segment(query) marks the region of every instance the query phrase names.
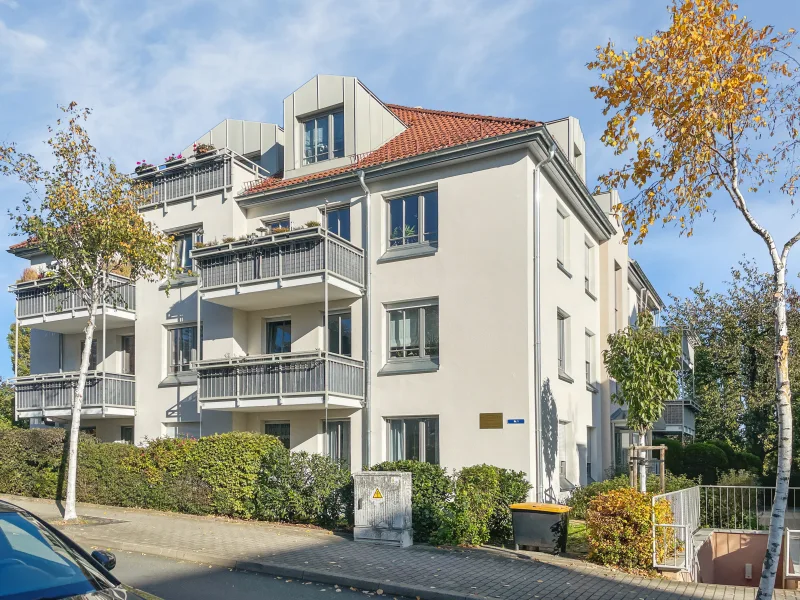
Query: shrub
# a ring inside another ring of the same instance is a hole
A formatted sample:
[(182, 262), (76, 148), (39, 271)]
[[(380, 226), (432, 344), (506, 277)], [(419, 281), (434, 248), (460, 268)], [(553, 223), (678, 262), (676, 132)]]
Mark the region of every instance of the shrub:
[(499, 545), (504, 545), (513, 541), (513, 532), (512, 517), (509, 505), (525, 501), (532, 485), (526, 480), (525, 473), (501, 468), (497, 468), (499, 481), (499, 495), (496, 499), (495, 508), (489, 522), (490, 542)]
[[(653, 548), (652, 543), (652, 494), (639, 492), (629, 488), (608, 491), (592, 499), (589, 505), (586, 522), (589, 547), (589, 559), (601, 564), (618, 566), (629, 569), (652, 569)], [(657, 540), (657, 548), (664, 553), (675, 547), (674, 533), (665, 528), (659, 528), (662, 539)], [(656, 503), (656, 523), (670, 523), (672, 518), (669, 502), (661, 500)]]
[(724, 452), (729, 465), (735, 461), (736, 457), (736, 451), (730, 443), (726, 440), (716, 439), (711, 440), (706, 440), (705, 443), (713, 444), (714, 445)]
[(58, 429), (34, 429), (30, 430), (14, 428), (0, 431), (0, 492), (46, 498), (55, 498), (57, 493), (62, 462), (65, 431)]
[(489, 525), (500, 496), (500, 479), (498, 469), (487, 465), (479, 465), (465, 468), (456, 474), (454, 484), (454, 499), (445, 505), (441, 522), (438, 528), (433, 534), (430, 541), (437, 545), (459, 545), (478, 546), (488, 542), (490, 535)]
[(320, 222), (315, 220), (310, 220), (305, 223), (305, 227), (308, 228), (320, 227)]
[(21, 277), (16, 281), (19, 283), (38, 280), (41, 276), (41, 272), (34, 267), (26, 267), (23, 271)]
[(719, 473), (717, 485), (724, 486), (757, 486), (758, 484), (757, 477), (750, 471), (732, 469), (727, 471)]
[[(667, 448), (665, 455), (665, 466), (668, 471), (674, 473), (683, 473), (683, 444), (678, 440), (667, 438), (653, 439), (653, 445), (665, 445)], [(658, 456), (659, 452), (655, 452), (656, 456)]]
[(728, 462), (724, 451), (714, 444), (701, 442), (687, 445), (684, 449), (684, 473), (690, 477), (699, 477), (702, 484), (709, 485), (715, 484), (717, 480), (717, 471), (724, 470), (728, 467)]
[(445, 505), (452, 494), (452, 482), (445, 469), (439, 466), (423, 462), (404, 460), (400, 461), (380, 463), (371, 467), (372, 471), (404, 471), (412, 473), (412, 517), (414, 532), (414, 542), (428, 542), (442, 520)]
[(736, 470), (746, 470), (757, 475), (762, 473), (763, 469), (762, 460), (757, 455), (747, 452), (736, 452), (733, 462), (729, 464), (729, 467)]

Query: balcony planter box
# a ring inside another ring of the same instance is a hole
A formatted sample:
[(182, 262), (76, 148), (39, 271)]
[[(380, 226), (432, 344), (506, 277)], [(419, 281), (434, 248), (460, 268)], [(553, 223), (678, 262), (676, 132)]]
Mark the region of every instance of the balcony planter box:
[(164, 167), (165, 168), (169, 168), (182, 164), (186, 162), (186, 158), (182, 158), (180, 159), (176, 159), (169, 161), (165, 162)]
[(140, 165), (135, 168), (135, 172), (137, 175), (141, 175), (157, 171), (157, 167), (154, 165)]

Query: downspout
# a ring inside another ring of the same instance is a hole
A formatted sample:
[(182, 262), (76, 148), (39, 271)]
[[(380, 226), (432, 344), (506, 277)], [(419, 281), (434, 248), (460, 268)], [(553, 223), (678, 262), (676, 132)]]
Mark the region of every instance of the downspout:
[(362, 418), (362, 465), (368, 467), (371, 463), (371, 361), (372, 350), (371, 327), (372, 322), (371, 317), (372, 310), (371, 301), (371, 276), (370, 237), (371, 193), (365, 182), (365, 175), (363, 170), (358, 170), (357, 174), (360, 185), (364, 193), (365, 203), (363, 234), (363, 247), (366, 266), (364, 276), (365, 287), (364, 304), (362, 312), (362, 330), (365, 383), (364, 389), (365, 393), (364, 410)]
[(553, 160), (556, 150), (555, 141), (550, 147), (548, 157), (534, 166), (534, 187), (533, 191), (534, 217), (533, 233), (534, 237), (534, 349), (534, 419), (535, 423), (534, 452), (536, 459), (536, 466), (535, 499), (539, 502), (544, 501), (544, 493), (541, 409), (542, 394), (541, 357), (541, 300), (540, 261), (541, 220), (540, 215), (541, 209), (540, 172), (542, 167)]

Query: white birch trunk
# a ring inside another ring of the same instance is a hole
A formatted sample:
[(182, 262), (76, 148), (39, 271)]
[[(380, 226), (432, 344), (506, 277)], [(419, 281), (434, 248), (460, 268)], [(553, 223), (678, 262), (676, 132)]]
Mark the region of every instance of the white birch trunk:
[(769, 530), (767, 550), (765, 556), (756, 600), (772, 600), (784, 533), (785, 513), (788, 499), (792, 452), (792, 427), (791, 400), (789, 373), (789, 342), (786, 312), (785, 283), (786, 266), (784, 261), (775, 265), (775, 288), (773, 302), (775, 317), (776, 406), (778, 422), (778, 454), (776, 484), (776, 491), (773, 503)]
[(96, 325), (96, 317), (97, 301), (90, 306), (89, 319), (84, 329), (85, 338), (78, 381), (75, 390), (71, 415), (71, 423), (68, 444), (67, 487), (65, 504), (64, 521), (77, 519), (76, 506), (76, 491), (78, 446), (82, 404), (91, 353), (92, 340)]
[[(639, 453), (639, 467), (638, 465), (639, 472), (638, 476), (639, 478), (639, 491), (643, 493), (647, 491), (646, 487), (647, 481), (647, 451), (642, 449)], [(646, 445), (646, 429), (640, 432), (639, 446), (643, 446)]]

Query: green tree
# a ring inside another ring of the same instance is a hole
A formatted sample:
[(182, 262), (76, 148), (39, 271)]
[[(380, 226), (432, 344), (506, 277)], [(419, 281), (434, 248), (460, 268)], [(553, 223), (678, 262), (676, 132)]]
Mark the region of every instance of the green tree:
[[(604, 363), (610, 377), (616, 380), (618, 390), (613, 397), (616, 402), (628, 408), (627, 423), (628, 428), (639, 433), (640, 440), (644, 440), (653, 423), (662, 416), (665, 401), (677, 399), (679, 392), (678, 371), (681, 352), (681, 333), (677, 330), (664, 330), (654, 327), (652, 314), (643, 310), (638, 316), (636, 327), (628, 327), (608, 336), (609, 348), (603, 352)], [(641, 491), (645, 491), (646, 479), (646, 464), (641, 460), (640, 479)]]
[[(635, 188), (634, 195), (617, 207), (627, 237), (636, 234), (640, 243), (655, 223), (677, 223), (681, 231), (691, 236), (694, 220), (708, 211), (720, 199), (730, 202), (753, 233), (764, 243), (772, 269), (773, 352), (776, 377), (774, 396), (778, 422), (776, 492), (757, 600), (772, 598), (783, 533), (791, 467), (793, 425), (789, 368), (790, 341), (787, 323), (787, 266), (791, 250), (800, 239), (800, 231), (784, 240), (777, 240), (752, 209), (771, 192), (782, 199), (790, 215), (800, 180), (800, 163), (795, 159), (800, 142), (800, 63), (795, 56), (794, 29), (779, 34), (772, 26), (755, 27), (730, 0), (673, 0), (669, 10), (670, 27), (647, 38), (640, 36), (631, 50), (618, 51), (612, 42), (597, 49), (597, 57), (588, 67), (600, 72), (600, 82), (591, 88), (596, 98), (603, 101), (608, 119), (602, 140), (626, 161), (599, 178), (603, 188)], [(637, 127), (640, 118), (651, 135), (643, 137)]]
[[(15, 375), (20, 377), (30, 375), (30, 327), (19, 327), (18, 354), (18, 371)], [(7, 342), (10, 353), (11, 367), (13, 371), (15, 365), (16, 327), (16, 323), (11, 323), (7, 337)]]
[(54, 157), (52, 169), (44, 168), (33, 155), (21, 153), (14, 145), (0, 147), (0, 172), (19, 179), (29, 190), (11, 214), (16, 232), (55, 260), (56, 284), (74, 291), (89, 309), (84, 329), (84, 347), (80, 363), (80, 371), (73, 398), (67, 462), (68, 466), (67, 489), (64, 519), (77, 519), (75, 510), (78, 442), (82, 404), (98, 307), (104, 302), (112, 306), (125, 305), (116, 280), (108, 275), (124, 269), (131, 280), (156, 281), (170, 274), (169, 255), (171, 248), (171, 239), (145, 221), (137, 209), (146, 202), (143, 188), (127, 175), (119, 171), (113, 161), (105, 162), (100, 159), (83, 124), (91, 112), (72, 103), (62, 109), (64, 115), (50, 131), (47, 143)]

